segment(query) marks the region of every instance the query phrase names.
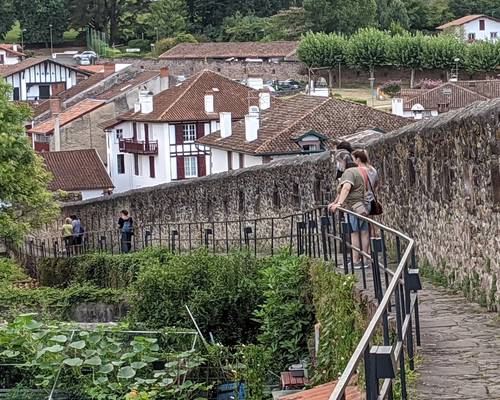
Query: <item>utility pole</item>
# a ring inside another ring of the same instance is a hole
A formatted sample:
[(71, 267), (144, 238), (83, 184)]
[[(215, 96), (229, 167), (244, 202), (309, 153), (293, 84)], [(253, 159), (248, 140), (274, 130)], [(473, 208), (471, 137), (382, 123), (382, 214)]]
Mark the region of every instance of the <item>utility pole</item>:
[(52, 24), (49, 24), (50, 33), (50, 37), (51, 51), (51, 58), (53, 58), (53, 41), (52, 28)]

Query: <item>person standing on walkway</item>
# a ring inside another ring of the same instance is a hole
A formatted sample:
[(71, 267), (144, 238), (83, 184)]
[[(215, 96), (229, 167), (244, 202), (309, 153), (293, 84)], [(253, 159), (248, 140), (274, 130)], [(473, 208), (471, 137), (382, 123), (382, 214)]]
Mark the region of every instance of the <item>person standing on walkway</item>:
[(120, 217), (118, 221), (118, 225), (120, 230), (121, 236), (121, 251), (124, 253), (130, 253), (132, 246), (132, 236), (134, 232), (133, 219), (129, 216), (129, 212), (125, 209), (120, 212)]
[(75, 252), (79, 253), (82, 247), (83, 242), (84, 230), (80, 220), (77, 216), (78, 215), (72, 214), (74, 215), (70, 215), (71, 221), (72, 219), (73, 235), (73, 244), (75, 251)]
[(366, 150), (360, 149), (356, 149), (352, 154), (354, 161), (357, 165), (366, 182), (367, 198), (368, 204), (369, 202), (370, 206), (375, 199), (375, 192), (377, 188), (379, 180), (378, 172), (369, 162), (368, 156)]
[[(366, 198), (366, 187), (364, 179), (357, 165), (348, 151), (344, 150), (339, 150), (335, 157), (337, 164), (337, 169), (341, 174), (339, 181), (339, 192), (334, 202), (329, 205), (329, 210), (335, 212), (338, 207), (346, 208), (360, 215), (365, 216), (369, 214), (368, 204)], [(370, 250), (369, 235), (369, 225), (367, 221), (352, 215), (348, 214), (348, 221), (350, 226), (352, 246), (357, 248), (368, 254)], [(361, 264), (361, 256), (359, 252), (353, 251), (353, 258), (354, 268), (359, 269), (367, 266)]]
[(62, 227), (62, 233), (63, 239), (65, 246), (65, 248), (67, 255), (70, 255), (73, 241), (73, 228), (72, 219), (68, 217), (65, 220), (65, 222)]

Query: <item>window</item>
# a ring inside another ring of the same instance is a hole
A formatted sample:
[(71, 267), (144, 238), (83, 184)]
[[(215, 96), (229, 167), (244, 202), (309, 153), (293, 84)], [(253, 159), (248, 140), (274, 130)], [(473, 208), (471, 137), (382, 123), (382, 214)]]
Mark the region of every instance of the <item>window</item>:
[(244, 168), (244, 155), (243, 153), (239, 153), (239, 168)]
[(469, 33), (468, 36), (468, 40), (470, 41), (474, 41), (475, 39), (475, 33)]
[(117, 173), (120, 174), (124, 174), (125, 172), (125, 162), (124, 155), (122, 154), (118, 154), (117, 157)]
[(123, 129), (116, 129), (116, 139), (118, 140), (123, 139)]
[(194, 124), (184, 124), (183, 127), (183, 136), (184, 142), (194, 142), (196, 138), (196, 125)]
[(137, 140), (137, 123), (134, 122), (132, 125), (133, 131), (133, 139), (136, 140)]
[(2, 53), (0, 56), (0, 64), (4, 64), (4, 56)]
[(479, 29), (480, 31), (484, 31), (485, 29), (485, 20), (479, 20)]
[(227, 153), (227, 158), (228, 170), (232, 170), (233, 169), (232, 162), (232, 153), (233, 152), (229, 151)]
[(150, 176), (151, 178), (155, 178), (155, 157), (150, 155), (149, 160)]
[(139, 175), (139, 156), (138, 154), (134, 154), (134, 173), (135, 175)]
[(305, 152), (309, 152), (316, 151), (318, 150), (318, 146), (315, 144), (305, 144), (303, 145), (302, 146), (302, 150)]
[(490, 35), (490, 39), (497, 39), (497, 32), (491, 32)]
[(190, 156), (188, 157), (184, 157), (184, 163), (185, 177), (187, 178), (194, 177), (198, 177), (197, 158), (196, 156)]

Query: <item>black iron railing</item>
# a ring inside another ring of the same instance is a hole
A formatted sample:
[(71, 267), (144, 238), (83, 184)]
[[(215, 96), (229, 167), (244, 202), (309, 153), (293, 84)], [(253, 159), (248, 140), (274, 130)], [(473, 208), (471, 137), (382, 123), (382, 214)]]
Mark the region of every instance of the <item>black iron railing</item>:
[(119, 150), (122, 152), (134, 153), (138, 154), (151, 155), (158, 155), (158, 141), (143, 141), (131, 138), (129, 139), (119, 139)]
[[(227, 253), (234, 250), (245, 249), (257, 255), (272, 255), (280, 248), (287, 247), (291, 252), (325, 260), (346, 274), (358, 274), (364, 289), (372, 290), (378, 305), (376, 311), (329, 399), (334, 400), (344, 399), (346, 390), (353, 376), (358, 373), (363, 363), (367, 400), (392, 399), (395, 378), (399, 380), (402, 399), (407, 399), (406, 368), (414, 369), (414, 346), (420, 346), (420, 334), (418, 292), (421, 288), (415, 254), (415, 244), (413, 239), (398, 231), (373, 220), (341, 208), (333, 215), (325, 205), (308, 211), (284, 216), (237, 220), (154, 224), (144, 223), (136, 227), (133, 236), (124, 238), (117, 230), (88, 232), (75, 242), (61, 238), (29, 239), (16, 252), (19, 257), (26, 257), (26, 264), (32, 266), (35, 275), (37, 259), (49, 257), (68, 257), (89, 252), (108, 252), (114, 254), (126, 250), (134, 251), (155, 245), (164, 246), (177, 253), (190, 252), (202, 247), (217, 253)], [(367, 223), (370, 234), (370, 247), (364, 251), (353, 243), (361, 241), (361, 232), (353, 233), (348, 219), (349, 215)], [(368, 269), (355, 270), (354, 253), (359, 253), (361, 260), (360, 265), (369, 265)]]

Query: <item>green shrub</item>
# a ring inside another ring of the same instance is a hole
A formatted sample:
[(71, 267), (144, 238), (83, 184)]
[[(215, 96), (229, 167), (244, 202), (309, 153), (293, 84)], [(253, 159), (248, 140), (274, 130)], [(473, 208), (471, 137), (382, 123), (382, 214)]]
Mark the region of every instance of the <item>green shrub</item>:
[(141, 49), (142, 52), (148, 52), (151, 50), (150, 41), (145, 39), (133, 39), (128, 42), (128, 48), (137, 48)]
[(392, 80), (392, 81), (388, 81), (384, 83), (384, 84), (380, 86), (380, 90), (387, 95), (392, 98), (393, 97), (401, 91), (402, 80)]
[(257, 323), (253, 320), (253, 313), (262, 299), (259, 284), (259, 272), (263, 261), (245, 253), (237, 253), (226, 256), (214, 255), (202, 250), (191, 255), (173, 256), (165, 262), (153, 263), (146, 268), (142, 268), (136, 281), (131, 288), (132, 295), (130, 320), (135, 324), (141, 323), (150, 328), (179, 325), (186, 326), (193, 325), (184, 306), (188, 305), (203, 333), (211, 332), (217, 340), (225, 344), (245, 343), (254, 340), (258, 327)]
[(354, 98), (346, 97), (344, 97), (343, 100), (345, 100), (360, 104), (365, 105), (367, 105), (367, 100)]
[(0, 285), (11, 283), (18, 281), (27, 279), (26, 274), (22, 270), (20, 266), (10, 259), (6, 258), (0, 258)]
[(255, 314), (261, 324), (258, 340), (264, 347), (270, 349), (272, 353), (272, 370), (277, 373), (284, 370), (292, 363), (296, 363), (303, 358), (308, 356), (307, 345), (307, 338), (311, 334), (315, 319), (312, 301), (312, 294), (309, 276), (310, 260), (305, 257), (290, 256), (287, 252), (283, 251), (278, 256), (267, 259), (267, 266), (262, 272), (262, 279), (265, 285), (264, 294), (264, 301)]
[(122, 53), (119, 49), (113, 48), (107, 48), (105, 53), (105, 57), (111, 58), (122, 55)]
[(163, 38), (165, 39), (161, 39), (155, 43), (155, 51), (156, 51), (158, 55), (160, 55), (164, 53), (174, 47), (178, 44), (175, 38)]

